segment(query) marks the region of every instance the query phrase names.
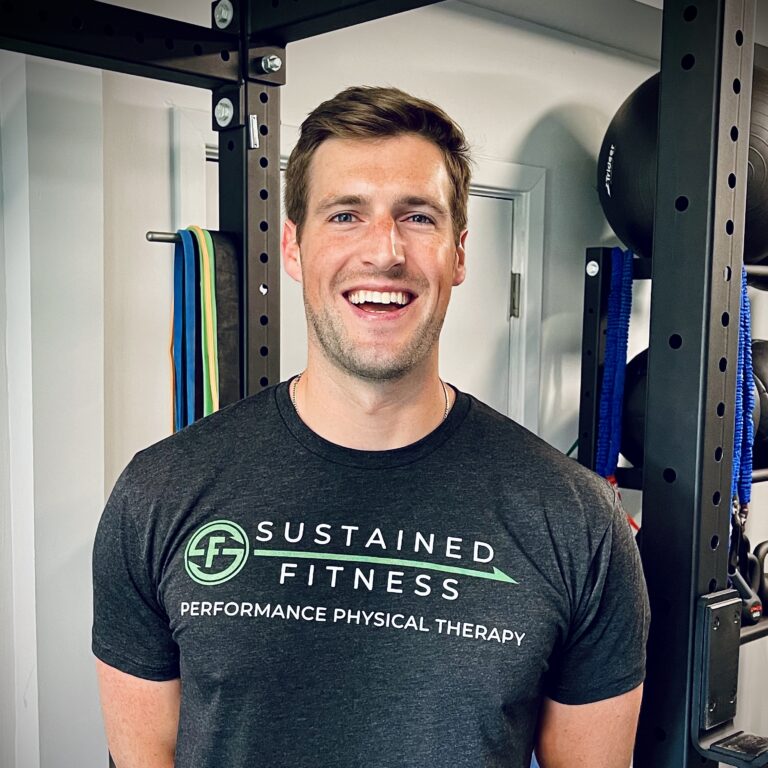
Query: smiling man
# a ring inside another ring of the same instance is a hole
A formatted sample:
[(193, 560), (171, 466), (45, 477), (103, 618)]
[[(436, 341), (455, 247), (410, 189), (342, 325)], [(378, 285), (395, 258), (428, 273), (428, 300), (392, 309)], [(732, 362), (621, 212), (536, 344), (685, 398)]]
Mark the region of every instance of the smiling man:
[(440, 108), (393, 88), (349, 88), (308, 115), (287, 167), (282, 251), (286, 273), (302, 284), (308, 327), (307, 367), (304, 373), (213, 415), (136, 456), (118, 481), (100, 523), (94, 550), (94, 646), (109, 744), (117, 766), (284, 766), (395, 767), (496, 766), (528, 768), (534, 744), (542, 768), (629, 766), (644, 675), (648, 606), (637, 551), (614, 493), (607, 484), (511, 421), (439, 378), (439, 336), (452, 291), (464, 281), (470, 163), (464, 134)]

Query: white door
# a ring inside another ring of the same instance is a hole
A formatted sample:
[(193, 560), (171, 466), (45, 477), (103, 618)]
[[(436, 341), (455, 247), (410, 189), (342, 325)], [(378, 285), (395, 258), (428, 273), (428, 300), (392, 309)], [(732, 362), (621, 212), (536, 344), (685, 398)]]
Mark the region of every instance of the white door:
[(470, 194), (466, 254), (467, 275), (465, 282), (453, 290), (441, 340), (440, 361), (441, 376), (463, 391), (470, 393), (502, 413), (509, 414), (510, 328), (510, 307), (512, 260), (512, 241), (514, 200)]

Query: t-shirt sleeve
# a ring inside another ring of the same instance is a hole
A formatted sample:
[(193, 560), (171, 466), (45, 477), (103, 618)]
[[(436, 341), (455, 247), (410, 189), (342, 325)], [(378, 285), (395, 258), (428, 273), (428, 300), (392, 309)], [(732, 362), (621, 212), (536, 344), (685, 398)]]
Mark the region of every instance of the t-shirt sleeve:
[(131, 484), (129, 466), (118, 481), (107, 503), (98, 526), (93, 551), (93, 608), (92, 649), (94, 654), (105, 663), (129, 674), (149, 680), (162, 681), (179, 677), (178, 647), (172, 637), (168, 618), (158, 599), (156, 585), (152, 582), (146, 544), (138, 529), (136, 519), (139, 512)]
[(570, 628), (556, 663), (548, 697), (565, 704), (582, 704), (607, 699), (632, 690), (643, 682), (645, 675), (646, 647), (650, 617), (648, 598), (638, 550), (621, 504), (614, 503), (612, 520), (601, 539), (590, 566), (580, 595), (576, 595), (575, 609)]

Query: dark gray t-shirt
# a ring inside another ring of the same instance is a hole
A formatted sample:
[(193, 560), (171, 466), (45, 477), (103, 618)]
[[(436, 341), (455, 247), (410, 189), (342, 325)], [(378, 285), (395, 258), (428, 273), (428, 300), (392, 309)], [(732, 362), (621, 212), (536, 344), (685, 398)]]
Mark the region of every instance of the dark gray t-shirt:
[(447, 420), (424, 439), (401, 449), (373, 452), (344, 449), (313, 434), (294, 413), (285, 382), (215, 414), (137, 455), (118, 481), (101, 519), (94, 548), (94, 653), (106, 663), (135, 676), (155, 680), (182, 678), (182, 698), (176, 760), (178, 768), (235, 766), (360, 768), (529, 766), (538, 712), (543, 695), (572, 705), (627, 693), (643, 681), (648, 610), (639, 558), (624, 515), (610, 486), (518, 425), (461, 392)]

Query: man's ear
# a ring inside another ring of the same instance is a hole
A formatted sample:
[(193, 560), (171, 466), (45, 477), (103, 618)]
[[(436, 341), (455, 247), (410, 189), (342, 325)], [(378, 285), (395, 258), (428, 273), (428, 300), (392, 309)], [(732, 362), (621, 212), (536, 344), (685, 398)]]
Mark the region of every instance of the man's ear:
[(453, 281), (451, 285), (457, 286), (464, 282), (466, 276), (465, 257), (465, 242), (468, 234), (468, 230), (464, 230), (460, 235), (459, 242), (456, 247), (455, 256)]
[(281, 249), (284, 268), (287, 274), (301, 284), (302, 276), (300, 248), (297, 238), (297, 226), (291, 221), (286, 219), (283, 226), (281, 245)]

